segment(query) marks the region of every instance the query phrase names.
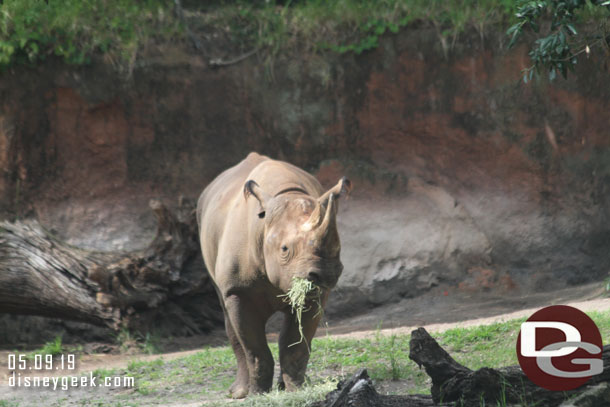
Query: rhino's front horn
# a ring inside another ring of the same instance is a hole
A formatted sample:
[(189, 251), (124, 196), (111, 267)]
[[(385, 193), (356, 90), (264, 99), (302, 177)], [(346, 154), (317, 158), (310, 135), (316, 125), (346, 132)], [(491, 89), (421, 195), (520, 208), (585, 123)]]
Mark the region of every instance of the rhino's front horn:
[(337, 207), (335, 195), (334, 193), (331, 193), (327, 204), (326, 212), (318, 230), (322, 236), (326, 236), (328, 232), (330, 227), (336, 227), (336, 219)]

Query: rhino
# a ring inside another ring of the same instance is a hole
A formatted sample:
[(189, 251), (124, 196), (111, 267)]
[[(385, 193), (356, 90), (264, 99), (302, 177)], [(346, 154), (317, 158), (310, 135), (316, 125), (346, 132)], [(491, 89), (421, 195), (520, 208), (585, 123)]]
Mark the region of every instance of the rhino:
[(237, 377), (229, 389), (230, 397), (237, 398), (269, 391), (273, 381), (274, 361), (266, 340), (265, 325), (270, 316), (277, 312), (283, 313), (283, 323), (279, 337), (280, 370), (278, 384), (279, 389), (294, 390), (303, 383), (309, 356), (310, 345), (322, 313), (310, 311), (302, 313), (302, 326), (304, 337), (302, 342), (297, 320), (282, 297), (291, 287), (293, 278), (303, 278), (314, 282), (321, 290), (320, 305), (325, 306), (329, 292), (336, 284), (343, 268), (340, 258), (340, 243), (336, 222), (338, 199), (350, 192), (351, 184), (345, 177), (327, 192), (314, 177), (296, 166), (251, 152), (243, 161), (222, 173), (204, 189), (197, 203), (197, 220), (203, 258), (217, 292), (224, 313), (226, 333), (237, 360)]

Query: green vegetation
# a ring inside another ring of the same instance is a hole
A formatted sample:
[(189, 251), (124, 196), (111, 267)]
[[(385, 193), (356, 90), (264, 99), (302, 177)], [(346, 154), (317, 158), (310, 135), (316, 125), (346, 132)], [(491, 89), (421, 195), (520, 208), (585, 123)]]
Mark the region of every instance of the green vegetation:
[[(184, 10), (171, 0), (6, 0), (0, 4), (0, 68), (18, 64), (36, 64), (54, 55), (71, 64), (87, 64), (96, 54), (121, 71), (131, 73), (139, 56), (149, 45), (161, 42), (192, 40), (197, 36), (197, 28), (218, 33), (239, 52), (259, 51), (269, 59), (282, 50), (293, 49), (309, 52), (325, 50), (359, 54), (378, 47), (380, 36), (396, 33), (410, 24), (420, 21), (433, 27), (446, 55), (455, 44), (460, 34), (466, 30), (478, 31), (482, 38), (490, 25), (502, 29), (515, 22), (508, 32), (514, 44), (526, 27), (538, 32), (542, 20), (552, 19), (550, 31), (545, 28), (530, 53), (534, 65), (525, 71), (524, 79), (529, 80), (534, 73), (546, 69), (552, 79), (558, 71), (565, 76), (574, 66), (578, 55), (609, 46), (610, 0), (579, 0), (575, 1), (471, 0), (301, 0), (273, 1), (223, 0), (212, 2), (187, 2)], [(575, 26), (585, 21), (589, 27), (588, 34), (579, 34)]]
[(103, 55), (105, 60), (130, 73), (141, 50), (153, 42), (187, 39), (190, 30), (184, 30), (177, 15), (183, 15), (189, 27), (203, 27), (224, 33), (234, 46), (244, 50), (264, 50), (267, 55), (274, 55), (281, 50), (292, 47), (313, 51), (328, 49), (341, 53), (353, 52), (358, 54), (377, 47), (381, 36), (387, 33), (396, 33), (403, 27), (415, 21), (427, 21), (433, 24), (445, 49), (454, 44), (459, 34), (469, 27), (482, 31), (489, 25), (512, 19), (516, 0), (466, 0), (454, 1), (432, 0), (339, 0), (330, 2), (322, 0), (286, 1), (282, 6), (273, 1), (253, 1), (239, 0), (214, 2), (211, 6), (206, 2), (189, 2), (188, 7), (203, 7), (200, 11), (187, 9), (177, 12), (172, 0), (145, 0), (136, 2), (129, 0), (6, 0), (0, 6), (0, 66), (37, 63), (52, 55), (58, 56), (71, 65), (89, 63), (94, 55)]
[[(517, 14), (518, 22), (508, 29), (507, 34), (511, 36), (510, 45), (514, 44), (526, 26), (531, 28), (534, 32), (539, 33), (542, 25), (546, 19), (550, 19), (550, 28), (543, 30), (529, 54), (533, 65), (525, 70), (523, 78), (524, 82), (532, 79), (534, 73), (541, 73), (546, 70), (550, 80), (554, 79), (558, 72), (566, 79), (569, 71), (573, 71), (578, 61), (577, 57), (584, 53), (588, 56), (591, 52), (602, 50), (607, 53), (610, 46), (610, 0), (604, 0), (529, 0), (521, 1)], [(588, 26), (586, 32), (580, 34), (574, 25), (586, 22)]]
[(125, 328), (123, 328), (118, 333), (115, 339), (121, 350), (121, 352), (126, 353), (135, 348), (144, 353), (149, 354), (156, 354), (162, 351), (160, 343), (160, 336), (155, 333), (146, 333), (145, 335), (138, 332), (132, 332)]
[(395, 33), (412, 22), (423, 21), (432, 23), (444, 47), (452, 47), (460, 33), (469, 28), (473, 28), (481, 32), (490, 25), (511, 21), (516, 5), (516, 0), (464, 0), (454, 1), (432, 0), (339, 0), (330, 2), (322, 0), (289, 1), (287, 6), (277, 6), (272, 2), (226, 1), (214, 8), (207, 8), (204, 18), (207, 25), (226, 27), (232, 39), (245, 49), (267, 49), (272, 53), (288, 47), (299, 47), (311, 50), (329, 49), (341, 53), (353, 52), (358, 54), (377, 47), (381, 36), (387, 33)]
[(47, 355), (53, 355), (53, 356), (62, 354), (66, 351), (63, 345), (61, 336), (56, 336), (54, 340), (46, 343), (42, 348), (33, 351), (28, 354), (26, 358), (33, 360), (36, 354)]
[[(402, 381), (400, 394), (429, 393), (430, 378), (408, 358), (410, 336), (403, 334), (384, 335), (379, 330), (375, 336), (363, 339), (323, 337), (314, 340), (308, 371), (308, 379), (303, 390), (292, 393), (274, 391), (267, 395), (250, 397), (242, 403), (247, 406), (304, 406), (313, 401), (323, 399), (324, 395), (335, 387), (335, 380), (351, 375), (360, 368), (365, 367), (382, 393), (385, 384), (397, 380)], [(101, 370), (95, 373), (101, 376), (120, 375), (131, 375), (135, 377), (136, 392), (128, 396), (131, 404), (145, 404), (152, 399), (161, 404), (165, 401), (196, 401), (205, 400), (216, 406), (229, 406), (234, 404), (226, 399), (228, 389), (234, 378), (236, 368), (234, 356), (229, 346), (205, 349), (195, 354), (170, 361), (132, 362), (126, 370)], [(521, 319), (488, 325), (466, 328), (457, 328), (433, 335), (446, 350), (460, 363), (472, 369), (513, 365), (518, 364), (515, 348), (520, 325), (525, 319)], [(610, 311), (588, 313), (600, 329), (604, 343), (610, 342)], [(272, 353), (277, 362), (278, 349), (276, 344), (271, 344)], [(184, 399), (176, 400), (177, 394)], [(119, 395), (115, 402), (121, 402)]]
[(103, 54), (106, 60), (121, 69), (132, 70), (139, 50), (145, 43), (157, 38), (166, 38), (178, 32), (178, 25), (173, 17), (170, 0), (144, 0), (140, 1), (120, 0), (4, 0), (0, 6), (0, 66), (37, 63), (53, 55), (61, 58), (69, 64), (87, 64), (95, 53)]

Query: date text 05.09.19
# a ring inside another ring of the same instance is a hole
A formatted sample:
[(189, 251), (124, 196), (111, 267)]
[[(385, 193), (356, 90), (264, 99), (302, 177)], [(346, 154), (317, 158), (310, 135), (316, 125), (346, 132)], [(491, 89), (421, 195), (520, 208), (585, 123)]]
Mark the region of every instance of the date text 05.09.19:
[(75, 355), (73, 354), (60, 355), (44, 354), (36, 354), (32, 356), (29, 356), (25, 354), (8, 354), (8, 370), (30, 371), (71, 370), (75, 370)]

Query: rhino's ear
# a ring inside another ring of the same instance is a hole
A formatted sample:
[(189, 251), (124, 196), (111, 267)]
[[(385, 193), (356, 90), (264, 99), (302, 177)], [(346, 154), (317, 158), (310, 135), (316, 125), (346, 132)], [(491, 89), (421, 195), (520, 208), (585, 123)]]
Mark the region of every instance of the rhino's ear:
[(259, 218), (265, 218), (265, 212), (266, 204), (272, 197), (264, 191), (254, 180), (248, 180), (244, 185), (244, 196), (246, 201), (250, 195), (254, 196), (258, 200), (260, 208), (258, 215)]
[(328, 202), (331, 195), (334, 195), (335, 199), (348, 195), (352, 189), (352, 185), (350, 180), (345, 177), (343, 177), (337, 184), (321, 196), (318, 200), (322, 206), (326, 207)]

